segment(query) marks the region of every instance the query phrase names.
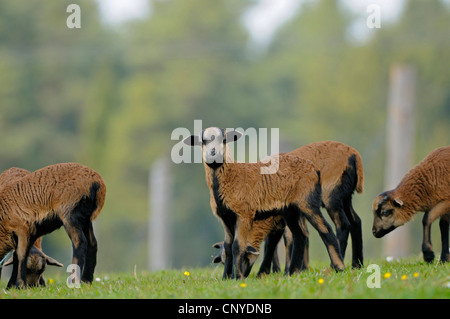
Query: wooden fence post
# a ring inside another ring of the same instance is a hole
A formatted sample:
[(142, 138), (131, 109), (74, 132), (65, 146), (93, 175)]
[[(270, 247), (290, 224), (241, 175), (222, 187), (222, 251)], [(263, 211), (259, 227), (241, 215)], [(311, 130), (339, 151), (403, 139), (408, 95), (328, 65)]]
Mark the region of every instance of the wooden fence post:
[[(396, 187), (406, 172), (412, 167), (414, 150), (415, 132), (415, 103), (416, 71), (414, 67), (410, 65), (392, 65), (390, 72), (390, 88), (387, 117), (387, 145), (385, 175), (385, 189), (389, 190)], [(398, 257), (406, 257), (410, 252), (410, 242), (411, 238), (410, 229), (410, 225), (406, 224), (398, 228), (391, 233), (385, 236), (383, 244), (383, 252), (385, 256)]]
[(170, 209), (171, 187), (171, 180), (169, 170), (170, 160), (165, 157), (160, 157), (152, 166), (149, 175), (149, 211), (148, 257), (148, 266), (149, 270), (156, 270), (167, 269), (170, 265), (171, 244)]

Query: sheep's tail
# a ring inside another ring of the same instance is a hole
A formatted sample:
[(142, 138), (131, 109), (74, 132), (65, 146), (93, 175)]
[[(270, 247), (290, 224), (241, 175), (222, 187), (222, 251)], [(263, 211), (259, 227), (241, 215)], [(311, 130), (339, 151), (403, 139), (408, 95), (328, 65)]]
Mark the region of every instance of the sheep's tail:
[(355, 164), (357, 179), (356, 189), (357, 193), (363, 193), (364, 189), (364, 173), (363, 168), (362, 159), (359, 153), (357, 151), (355, 154), (356, 158), (356, 162)]
[(106, 191), (106, 187), (103, 181), (94, 181), (91, 185), (90, 190), (90, 194), (89, 196), (92, 202), (95, 203), (95, 208), (91, 216), (91, 221), (95, 220), (100, 213), (103, 207), (105, 199)]

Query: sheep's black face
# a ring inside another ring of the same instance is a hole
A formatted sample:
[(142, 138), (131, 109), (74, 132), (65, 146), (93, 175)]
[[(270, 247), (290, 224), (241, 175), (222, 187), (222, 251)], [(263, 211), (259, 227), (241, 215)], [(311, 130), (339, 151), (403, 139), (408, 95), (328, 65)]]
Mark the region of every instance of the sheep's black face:
[(399, 199), (392, 199), (389, 193), (383, 193), (376, 197), (373, 203), (373, 214), (374, 218), (372, 232), (376, 238), (380, 238), (394, 230), (396, 228), (406, 223), (401, 212), (403, 206), (403, 202)]
[(259, 255), (259, 253), (255, 248), (251, 246), (247, 246), (247, 248), (241, 259), (241, 270), (244, 277), (248, 277), (253, 266)]
[[(252, 268), (259, 254), (259, 252), (255, 248), (251, 246), (247, 246), (246, 251), (242, 252), (237, 255), (237, 260), (239, 261), (237, 266), (239, 269), (239, 274), (242, 274), (244, 278), (249, 275)], [(222, 241), (213, 245), (213, 247), (219, 249), (219, 253), (213, 258), (213, 263), (220, 263), (225, 264), (225, 258), (226, 258), (225, 254), (224, 245)], [(239, 249), (236, 246), (235, 249)]]
[(233, 241), (233, 259), (235, 267), (235, 271), (236, 279), (243, 279), (247, 277), (251, 271), (252, 267), (260, 253), (252, 246), (248, 246), (244, 248), (239, 246), (238, 240)]
[(30, 254), (27, 260), (27, 276), (26, 274), (27, 281), (27, 285), (32, 287), (37, 286), (39, 285), (39, 281), (42, 274), (45, 270), (46, 266), (46, 263), (45, 256), (39, 253)]

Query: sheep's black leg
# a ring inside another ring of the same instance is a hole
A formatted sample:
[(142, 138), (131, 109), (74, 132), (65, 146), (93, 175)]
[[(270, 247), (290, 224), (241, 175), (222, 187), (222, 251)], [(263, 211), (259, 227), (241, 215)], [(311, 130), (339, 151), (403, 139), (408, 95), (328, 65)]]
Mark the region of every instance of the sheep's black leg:
[(17, 254), (15, 251), (13, 254), (13, 269), (11, 275), (9, 282), (8, 280), (7, 289), (13, 288), (12, 287), (16, 284), (18, 272), (18, 259)]
[[(424, 236), (424, 241), (422, 247), (423, 252), (425, 261), (430, 262), (434, 259), (434, 254), (432, 250), (430, 235), (431, 231), (431, 225), (437, 218), (441, 217), (442, 223), (441, 230), (441, 236), (447, 234), (448, 234), (448, 225), (447, 229), (443, 229), (448, 221), (448, 217), (450, 209), (450, 202), (446, 201), (442, 201), (431, 209), (429, 212), (426, 212), (423, 218)], [(442, 241), (444, 245), (448, 239)], [(447, 245), (447, 253), (448, 251), (448, 243)], [(442, 217), (446, 217), (443, 220)]]
[(422, 249), (424, 260), (428, 263), (432, 262), (433, 261), (435, 256), (432, 248), (431, 235), (431, 227), (432, 223), (429, 212), (425, 212), (424, 216), (422, 220), (423, 228), (423, 238)]
[(344, 270), (345, 268), (342, 257), (340, 253), (340, 249), (338, 241), (330, 226), (324, 218), (320, 211), (320, 209), (311, 207), (304, 210), (305, 217), (318, 232), (327, 249), (331, 262), (332, 268), (336, 270)]
[(336, 229), (336, 235), (339, 243), (340, 251), (342, 258), (344, 258), (347, 246), (348, 239), (350, 231), (350, 223), (347, 218), (344, 212), (342, 203), (339, 201), (339, 205), (333, 206), (335, 207), (326, 208), (327, 211), (332, 220), (335, 225)]
[(93, 275), (97, 260), (97, 242), (94, 233), (93, 229), (92, 222), (89, 221), (84, 227), (83, 232), (87, 240), (87, 245), (86, 258), (84, 267), (82, 275), (82, 281), (91, 283), (93, 280)]
[[(86, 259), (87, 245), (87, 240), (80, 226), (76, 225), (66, 224), (65, 222), (64, 226), (67, 233), (72, 242), (73, 256), (72, 260), (72, 264), (78, 265), (80, 273), (83, 273), (84, 268)], [(82, 278), (77, 278), (80, 279)]]
[[(302, 213), (299, 219), (299, 224), (303, 234), (305, 238), (305, 246), (303, 258), (303, 262), (305, 269), (309, 269), (309, 233), (307, 228), (307, 224), (305, 216)], [(288, 249), (289, 246), (289, 237), (286, 232), (285, 234), (286, 242), (285, 244)], [(289, 264), (291, 260), (286, 260), (286, 263)], [(291, 247), (292, 245), (292, 234), (291, 236)]]
[(291, 275), (296, 272), (299, 272), (306, 269), (306, 266), (304, 262), (304, 255), (306, 243), (306, 238), (303, 233), (300, 227), (299, 223), (299, 219), (301, 212), (297, 207), (292, 206), (287, 209), (285, 215), (285, 219), (288, 226), (292, 233), (293, 243), (289, 269), (289, 274)]
[[(271, 263), (275, 261), (277, 246), (284, 232), (284, 229), (280, 229), (269, 233), (265, 241), (264, 252), (264, 257), (257, 275), (258, 277), (264, 274), (270, 274)], [(278, 263), (278, 269), (276, 269), (276, 263), (274, 263), (273, 272), (279, 272), (280, 270), (279, 261), (277, 257)]]
[(441, 236), (442, 247), (441, 258), (441, 262), (448, 262), (450, 261), (449, 242), (449, 228), (450, 212), (449, 214), (442, 216), (441, 216), (439, 224), (440, 228)]
[(32, 239), (29, 238), (27, 233), (24, 229), (23, 231), (15, 233), (17, 245), (13, 257), (13, 272), (6, 288), (11, 288), (14, 284), (18, 288), (25, 288), (27, 284), (26, 276), (27, 274), (27, 267), (26, 269), (28, 253), (31, 247), (34, 242), (34, 238)]
[(232, 246), (234, 239), (235, 226), (236, 220), (235, 216), (229, 215), (223, 216), (229, 218), (222, 218), (222, 222), (224, 230), (224, 235), (225, 235), (223, 248), (225, 253), (224, 268), (223, 275), (223, 279), (228, 279), (234, 277), (233, 270), (233, 259)]
[[(289, 274), (289, 269), (291, 262), (291, 260), (293, 244), (292, 232), (290, 231), (288, 227), (286, 227), (283, 235), (283, 239), (285, 247), (285, 267), (284, 272), (286, 275)], [(305, 250), (305, 254), (306, 252), (308, 250)]]
[(276, 244), (272, 253), (273, 258), (272, 259), (272, 272), (274, 273), (278, 273), (281, 271), (281, 267), (278, 252), (278, 243), (277, 246)]
[(352, 245), (352, 268), (359, 268), (363, 267), (363, 248), (362, 229), (362, 225), (361, 220), (355, 211), (352, 204), (352, 199), (350, 195), (344, 202), (344, 211), (350, 223), (350, 230)]

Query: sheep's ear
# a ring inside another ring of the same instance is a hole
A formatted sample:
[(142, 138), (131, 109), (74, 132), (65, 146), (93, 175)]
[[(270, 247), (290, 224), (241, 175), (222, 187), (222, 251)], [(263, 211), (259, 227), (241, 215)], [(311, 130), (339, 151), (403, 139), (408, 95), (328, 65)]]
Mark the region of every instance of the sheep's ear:
[(46, 264), (49, 265), (60, 267), (64, 267), (62, 266), (64, 265), (51, 257), (47, 256), (45, 257), (46, 261)]
[(251, 246), (247, 246), (246, 252), (247, 254), (252, 255), (259, 256), (260, 253), (253, 247)]
[(229, 131), (231, 132), (226, 132), (226, 134), (225, 138), (223, 142), (225, 143), (234, 142), (238, 140), (242, 135), (243, 134), (237, 131)]
[(12, 255), (9, 259), (4, 262), (3, 267), (13, 264), (13, 257)]
[(201, 146), (202, 144), (200, 139), (198, 135), (193, 135), (186, 137), (183, 141), (186, 145), (191, 146), (197, 146), (195, 145)]
[(403, 201), (397, 198), (393, 200), (393, 203), (395, 207), (399, 208), (403, 206)]
[(213, 258), (213, 262), (214, 264), (218, 263), (222, 263), (222, 259), (220, 255), (218, 255)]
[(223, 242), (218, 242), (212, 245), (214, 246), (211, 247), (218, 249), (220, 249), (224, 247), (224, 242), (222, 241)]

